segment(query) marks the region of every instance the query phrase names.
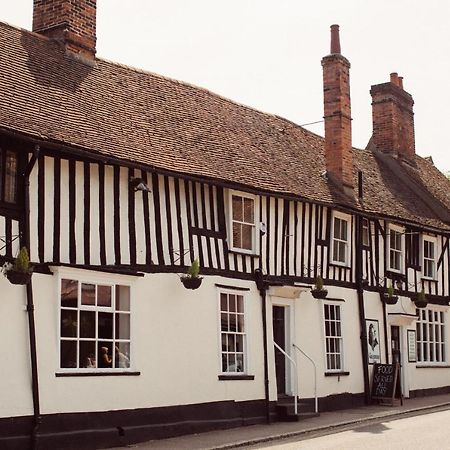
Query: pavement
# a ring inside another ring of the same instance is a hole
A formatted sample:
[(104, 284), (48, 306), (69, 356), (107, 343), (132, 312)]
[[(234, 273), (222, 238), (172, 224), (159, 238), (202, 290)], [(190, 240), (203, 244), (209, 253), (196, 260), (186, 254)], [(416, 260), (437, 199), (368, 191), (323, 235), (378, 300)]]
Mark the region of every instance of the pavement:
[(277, 422), (270, 424), (255, 425), (182, 436), (174, 438), (155, 440), (143, 443), (130, 445), (121, 449), (130, 448), (142, 450), (194, 450), (242, 448), (293, 437), (305, 438), (309, 435), (325, 434), (339, 431), (348, 427), (393, 420), (403, 416), (423, 414), (441, 409), (450, 409), (450, 394), (446, 394), (409, 399), (405, 399), (403, 405), (386, 406), (382, 405), (374, 405), (330, 412), (322, 412), (319, 416), (303, 420), (299, 422)]

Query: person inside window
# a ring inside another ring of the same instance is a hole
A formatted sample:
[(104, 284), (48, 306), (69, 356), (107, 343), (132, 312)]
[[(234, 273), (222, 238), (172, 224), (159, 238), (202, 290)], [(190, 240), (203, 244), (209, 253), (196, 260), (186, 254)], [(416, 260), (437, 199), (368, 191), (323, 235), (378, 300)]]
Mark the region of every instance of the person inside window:
[(108, 347), (104, 346), (100, 348), (99, 367), (105, 368), (109, 368), (112, 367), (112, 358), (109, 354), (109, 350)]

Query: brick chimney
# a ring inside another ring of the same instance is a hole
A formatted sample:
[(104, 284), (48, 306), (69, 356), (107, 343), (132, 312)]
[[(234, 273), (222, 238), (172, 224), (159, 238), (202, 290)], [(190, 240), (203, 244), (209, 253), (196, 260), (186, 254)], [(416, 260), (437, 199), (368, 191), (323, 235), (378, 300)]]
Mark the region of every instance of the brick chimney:
[(67, 49), (82, 56), (93, 59), (96, 52), (96, 0), (34, 0), (33, 19), (33, 31), (44, 35), (62, 42)]
[(378, 150), (410, 161), (414, 160), (415, 152), (414, 124), (413, 109), (414, 102), (412, 96), (403, 89), (403, 77), (399, 77), (397, 73), (391, 73), (389, 82), (372, 86), (370, 92), (372, 96), (372, 107), (373, 127), (372, 144)]
[(350, 93), (349, 76), (350, 62), (341, 54), (339, 32), (339, 25), (331, 25), (331, 39), (330, 54), (322, 58), (323, 76), (325, 133), (325, 155), (327, 174), (335, 181), (341, 184), (346, 194), (353, 195), (353, 188), (354, 184), (353, 171), (351, 133), (351, 116)]

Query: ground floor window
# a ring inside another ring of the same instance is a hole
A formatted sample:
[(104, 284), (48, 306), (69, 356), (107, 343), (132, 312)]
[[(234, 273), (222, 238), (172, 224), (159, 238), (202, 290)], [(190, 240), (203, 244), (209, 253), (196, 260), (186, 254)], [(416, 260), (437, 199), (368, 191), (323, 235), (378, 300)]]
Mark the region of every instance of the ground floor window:
[(244, 296), (238, 293), (221, 291), (219, 296), (220, 298), (220, 331), (221, 353), (221, 369), (222, 373), (243, 373), (247, 371), (246, 362), (246, 336), (244, 302)]
[(325, 334), (326, 356), (326, 371), (343, 371), (343, 345), (341, 319), (341, 306), (334, 304), (324, 304), (324, 316)]
[(417, 309), (416, 312), (418, 318), (416, 323), (417, 345), (417, 354), (418, 362), (428, 363), (440, 363), (446, 361), (445, 326), (445, 315), (443, 311), (438, 311), (427, 308), (425, 309)]
[(60, 299), (60, 369), (125, 369), (130, 367), (130, 287), (125, 285), (87, 282), (75, 279), (62, 278), (61, 282)]

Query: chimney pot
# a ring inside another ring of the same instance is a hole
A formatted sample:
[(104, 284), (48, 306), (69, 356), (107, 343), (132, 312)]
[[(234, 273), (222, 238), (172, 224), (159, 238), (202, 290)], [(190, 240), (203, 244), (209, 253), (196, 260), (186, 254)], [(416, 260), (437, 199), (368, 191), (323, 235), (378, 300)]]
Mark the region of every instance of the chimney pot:
[(335, 24), (331, 26), (331, 36), (330, 53), (333, 54), (341, 54), (340, 40), (339, 29), (339, 25)]
[(399, 84), (398, 73), (394, 72), (390, 74), (390, 82), (397, 86), (399, 86)]
[(403, 77), (399, 77), (398, 79), (399, 83), (398, 85), (402, 90), (403, 88)]

